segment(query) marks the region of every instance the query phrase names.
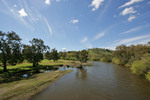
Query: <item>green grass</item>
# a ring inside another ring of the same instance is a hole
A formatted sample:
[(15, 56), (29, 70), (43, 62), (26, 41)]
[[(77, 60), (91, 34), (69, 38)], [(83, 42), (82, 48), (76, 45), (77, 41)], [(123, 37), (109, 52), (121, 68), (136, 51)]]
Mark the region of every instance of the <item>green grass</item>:
[(30, 98), (32, 96), (38, 93), (45, 88), (60, 78), (65, 74), (70, 73), (68, 72), (72, 72), (72, 70), (68, 70), (64, 71), (56, 71), (44, 73), (36, 74), (27, 79), (24, 79), (19, 81), (15, 81), (13, 82), (0, 84), (0, 100), (6, 99), (17, 100), (26, 100)]
[[(38, 67), (37, 68), (33, 67), (32, 68), (32, 63), (30, 63), (26, 62), (26, 61), (20, 64), (18, 64), (14, 66), (7, 66), (8, 72), (3, 72), (3, 68), (1, 66), (0, 69), (0, 84), (2, 83), (6, 83), (14, 81), (16, 81), (24, 79), (23, 77), (22, 79), (22, 75), (25, 74), (32, 73), (36, 73), (37, 69), (39, 70), (44, 69), (44, 70), (49, 69), (49, 70), (54, 69), (54, 70), (61, 66), (69, 65), (70, 66), (75, 66), (73, 65), (79, 66), (80, 64), (80, 62), (78, 61), (61, 60), (54, 62), (51, 60), (51, 61), (44, 59), (44, 60), (40, 62)], [(91, 65), (91, 63), (85, 63), (82, 65)]]

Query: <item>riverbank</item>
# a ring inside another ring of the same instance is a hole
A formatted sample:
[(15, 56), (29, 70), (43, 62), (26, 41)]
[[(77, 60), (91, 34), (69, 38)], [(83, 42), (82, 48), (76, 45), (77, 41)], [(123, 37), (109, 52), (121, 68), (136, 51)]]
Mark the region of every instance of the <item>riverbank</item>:
[(60, 71), (56, 70), (58, 71), (54, 71), (45, 73), (36, 74), (27, 79), (24, 79), (19, 81), (15, 81), (13, 82), (0, 84), (0, 100), (6, 99), (10, 99), (11, 97), (11, 100), (26, 100), (30, 98), (32, 96), (38, 93), (42, 90), (44, 89), (51, 84), (55, 82), (55, 81), (59, 79), (64, 75), (68, 73), (72, 72), (72, 70)]
[[(60, 67), (70, 66), (71, 67), (75, 67), (80, 65), (80, 62), (78, 61), (62, 60), (61, 60), (54, 62), (51, 60), (51, 61), (44, 59), (44, 60), (40, 62), (37, 68), (35, 68), (37, 67), (32, 67), (32, 63), (24, 62), (20, 64), (18, 64), (14, 66), (7, 66), (8, 72), (3, 72), (3, 68), (1, 66), (0, 69), (0, 84), (3, 83), (8, 83), (14, 81), (22, 80), (23, 79), (23, 75), (37, 74), (36, 71), (38, 68), (39, 72), (40, 70), (44, 70), (42, 72), (46, 70), (56, 70)], [(89, 66), (93, 64), (89, 62), (87, 63), (83, 63), (83, 65), (87, 65)]]

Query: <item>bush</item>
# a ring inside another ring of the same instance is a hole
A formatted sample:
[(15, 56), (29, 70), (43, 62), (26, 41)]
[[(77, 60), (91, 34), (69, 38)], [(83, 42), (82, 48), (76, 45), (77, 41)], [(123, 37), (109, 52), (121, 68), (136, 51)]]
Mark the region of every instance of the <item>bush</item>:
[(142, 75), (143, 76), (147, 74), (150, 70), (150, 54), (147, 54), (143, 56), (142, 59), (137, 61), (133, 62), (131, 69), (132, 73), (136, 74), (137, 75)]
[(125, 64), (124, 60), (120, 59), (115, 57), (116, 58), (113, 58), (112, 62), (119, 65), (124, 65)]
[(100, 61), (100, 58), (98, 57), (92, 57), (91, 60), (94, 61)]
[(150, 70), (146, 75), (146, 78), (149, 82), (150, 80)]

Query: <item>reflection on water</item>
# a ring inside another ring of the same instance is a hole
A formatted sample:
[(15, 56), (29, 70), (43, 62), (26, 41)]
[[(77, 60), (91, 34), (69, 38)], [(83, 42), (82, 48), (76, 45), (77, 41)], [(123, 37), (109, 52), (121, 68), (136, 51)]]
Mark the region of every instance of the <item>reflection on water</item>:
[[(69, 73), (70, 74), (65, 75), (60, 79), (40, 93), (32, 98), (30, 99), (33, 100), (150, 100), (150, 82), (149, 82), (145, 79), (144, 79), (132, 74), (129, 69), (109, 63), (94, 62), (94, 65), (90, 67), (84, 67), (83, 69), (79, 69), (73, 68), (73, 72)], [(63, 68), (63, 70), (67, 70), (69, 68)]]
[(85, 68), (78, 68), (76, 72), (76, 77), (77, 79), (81, 79), (85, 80), (87, 76), (87, 69)]

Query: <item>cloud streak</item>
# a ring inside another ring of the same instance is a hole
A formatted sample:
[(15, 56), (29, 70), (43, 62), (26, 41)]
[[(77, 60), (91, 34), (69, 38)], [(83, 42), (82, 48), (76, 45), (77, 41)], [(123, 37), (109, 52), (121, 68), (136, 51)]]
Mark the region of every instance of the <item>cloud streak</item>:
[(105, 35), (104, 33), (101, 33), (97, 34), (94, 38), (94, 40), (97, 40)]
[(51, 35), (53, 34), (52, 30), (46, 18), (44, 16), (44, 20), (46, 24)]
[(132, 5), (132, 4), (144, 1), (145, 0), (130, 0), (130, 1), (119, 7), (120, 8), (121, 8)]
[(130, 38), (128, 38), (124, 39), (117, 43), (116, 43), (112, 45), (117, 45), (129, 43), (133, 42), (144, 39), (149, 38), (150, 38), (150, 35), (144, 35), (142, 36), (138, 36)]
[(83, 43), (87, 42), (88, 38), (86, 37), (84, 37), (81, 41), (81, 43)]
[(88, 48), (92, 48), (93, 47), (91, 43), (88, 39), (87, 37), (84, 37), (80, 42), (86, 46)]

